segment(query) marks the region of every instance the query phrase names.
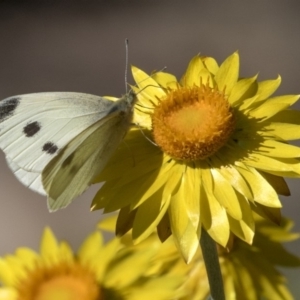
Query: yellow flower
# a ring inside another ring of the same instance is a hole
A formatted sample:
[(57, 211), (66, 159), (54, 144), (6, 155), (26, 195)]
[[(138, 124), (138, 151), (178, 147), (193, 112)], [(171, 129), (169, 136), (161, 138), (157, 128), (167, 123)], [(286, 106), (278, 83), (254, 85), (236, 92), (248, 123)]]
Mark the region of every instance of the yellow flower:
[[(246, 300), (255, 300), (259, 299), (274, 300), (292, 300), (293, 298), (286, 285), (286, 279), (275, 267), (300, 267), (300, 258), (295, 256), (284, 249), (281, 243), (297, 239), (300, 235), (288, 232), (292, 226), (292, 222), (285, 219), (281, 227), (275, 226), (269, 222), (260, 218), (257, 222), (256, 234), (252, 246), (236, 238), (232, 239), (232, 247), (229, 251), (219, 246), (219, 258), (224, 284), (226, 299), (231, 300), (241, 299)], [(205, 300), (209, 294), (209, 287), (205, 268), (199, 252), (189, 265), (190, 269), (190, 275), (182, 288), (188, 292), (188, 294), (179, 299), (183, 300)]]
[(196, 56), (190, 62), (183, 78), (179, 81), (171, 74), (159, 72), (150, 76), (134, 66), (131, 71), (138, 87), (132, 87), (138, 96), (138, 102), (135, 107), (134, 121), (139, 127), (132, 129), (96, 182), (106, 182), (93, 201), (92, 210), (104, 208), (107, 213), (121, 208), (116, 233), (123, 234), (131, 228), (134, 241), (138, 243), (151, 234), (156, 227), (162, 242), (172, 233), (177, 245), (186, 261), (190, 261), (199, 246), (202, 226), (215, 241), (225, 247), (228, 243), (231, 232), (248, 243), (252, 243), (255, 227), (252, 211), (256, 212), (262, 216), (278, 223), (280, 219), (280, 202), (277, 194), (289, 195), (289, 190), (283, 177), (300, 177), (300, 149), (286, 142), (300, 137), (300, 113), (288, 108), (298, 100), (298, 95), (291, 95), (270, 97), (280, 85), (280, 78), (258, 82), (257, 76), (239, 79), (239, 55), (235, 52), (219, 66), (213, 58)]
[[(259, 299), (274, 300), (293, 300), (286, 284), (286, 278), (275, 268), (280, 267), (300, 267), (300, 258), (290, 253), (283, 247), (283, 243), (290, 242), (299, 238), (300, 234), (291, 232), (293, 224), (290, 220), (283, 218), (281, 226), (277, 226), (254, 213), (254, 217), (256, 222), (256, 232), (252, 246), (237, 238), (231, 235), (229, 248), (224, 248), (218, 244), (219, 260), (223, 277), (226, 300), (255, 300)], [(207, 278), (206, 268), (203, 260), (200, 248), (198, 248), (196, 254), (189, 264), (185, 264), (178, 252), (175, 246), (173, 237), (168, 238), (164, 243), (160, 244), (156, 233), (152, 233), (147, 239), (135, 246), (143, 248), (153, 247), (157, 247), (157, 251), (153, 261), (153, 268), (164, 269), (164, 272), (174, 275), (182, 276), (183, 280), (175, 298), (179, 300), (204, 300), (208, 299), (210, 290)], [(115, 226), (115, 217), (104, 219), (99, 225), (101, 229), (112, 231)], [(128, 246), (132, 246), (132, 240), (129, 233), (122, 237), (122, 242)]]
[(64, 300), (124, 300), (157, 299), (161, 300), (174, 298), (178, 293), (177, 289), (182, 282), (183, 276), (169, 274), (163, 271), (162, 265), (154, 264), (153, 258), (157, 253), (158, 243), (144, 247), (125, 247), (121, 239), (115, 238), (104, 246), (102, 236), (99, 232), (95, 232), (88, 236), (75, 255), (67, 243), (57, 241), (50, 229), (46, 228), (41, 241), (40, 254), (28, 248), (18, 248), (15, 254), (0, 258), (0, 300), (51, 300), (55, 299)]

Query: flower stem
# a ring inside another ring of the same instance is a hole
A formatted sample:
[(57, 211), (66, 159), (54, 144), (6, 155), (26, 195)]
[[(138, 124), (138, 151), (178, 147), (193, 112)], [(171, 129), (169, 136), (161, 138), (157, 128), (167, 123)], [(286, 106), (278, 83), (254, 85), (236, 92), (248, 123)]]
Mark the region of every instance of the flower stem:
[(223, 283), (220, 266), (218, 256), (216, 244), (210, 236), (205, 230), (202, 230), (200, 241), (200, 243), (205, 264), (209, 282), (210, 288), (211, 296), (213, 300), (225, 300), (225, 297)]

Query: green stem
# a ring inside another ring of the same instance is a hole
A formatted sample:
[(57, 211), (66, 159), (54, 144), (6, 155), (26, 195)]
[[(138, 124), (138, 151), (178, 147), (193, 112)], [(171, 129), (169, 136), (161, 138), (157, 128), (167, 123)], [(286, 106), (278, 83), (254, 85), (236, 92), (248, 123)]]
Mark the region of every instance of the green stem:
[(213, 300), (225, 300), (225, 297), (223, 283), (220, 266), (218, 256), (216, 244), (207, 232), (203, 229), (201, 233), (200, 243), (203, 257), (205, 264), (210, 288), (211, 296)]

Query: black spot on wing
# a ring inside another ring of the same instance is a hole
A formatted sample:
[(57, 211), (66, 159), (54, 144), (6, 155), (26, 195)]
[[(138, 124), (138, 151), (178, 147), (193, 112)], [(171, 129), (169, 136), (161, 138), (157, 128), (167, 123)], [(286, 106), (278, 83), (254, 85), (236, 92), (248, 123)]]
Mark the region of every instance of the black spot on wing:
[(48, 142), (44, 144), (42, 148), (42, 151), (47, 152), (49, 154), (53, 154), (57, 152), (58, 148), (55, 144), (51, 142)]
[(70, 165), (74, 157), (75, 153), (73, 152), (72, 154), (68, 156), (62, 164), (62, 168), (64, 168)]
[(35, 122), (32, 122), (26, 125), (23, 129), (23, 133), (24, 133), (26, 137), (31, 137), (35, 135), (41, 128), (40, 122), (39, 124), (36, 120)]
[(9, 117), (12, 116), (15, 110), (19, 104), (20, 102), (20, 98), (16, 97), (11, 98), (7, 99), (6, 99), (0, 102), (0, 122), (3, 121)]
[(78, 165), (76, 165), (72, 166), (72, 167), (69, 172), (69, 173), (73, 175), (77, 173), (79, 169)]

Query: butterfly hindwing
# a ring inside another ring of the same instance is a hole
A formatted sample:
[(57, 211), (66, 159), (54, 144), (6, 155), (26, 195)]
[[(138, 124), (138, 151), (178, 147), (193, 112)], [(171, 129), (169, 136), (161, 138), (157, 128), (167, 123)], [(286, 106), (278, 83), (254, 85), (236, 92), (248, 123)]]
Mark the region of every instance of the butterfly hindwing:
[(51, 211), (67, 206), (70, 202), (84, 191), (91, 183), (95, 176), (99, 174), (103, 169), (111, 156), (119, 145), (129, 128), (131, 119), (131, 114), (125, 114), (123, 110), (116, 110), (88, 128), (83, 132), (77, 136), (47, 165), (42, 174), (42, 181), (48, 195), (48, 206)]

